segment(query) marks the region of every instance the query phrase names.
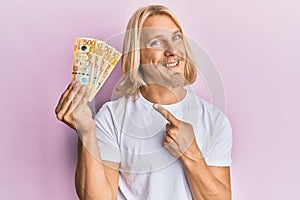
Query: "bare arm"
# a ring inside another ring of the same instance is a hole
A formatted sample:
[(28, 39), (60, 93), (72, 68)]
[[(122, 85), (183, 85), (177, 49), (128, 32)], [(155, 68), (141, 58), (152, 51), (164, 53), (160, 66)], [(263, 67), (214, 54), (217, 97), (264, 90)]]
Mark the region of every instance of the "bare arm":
[[(85, 200), (99, 200), (103, 199), (110, 200), (116, 199), (118, 188), (118, 181), (119, 173), (118, 169), (120, 164), (116, 163), (108, 162), (99, 160), (99, 158), (94, 155), (95, 152), (93, 151), (92, 142), (97, 140), (89, 141), (89, 145), (85, 145), (87, 141), (85, 140), (81, 141), (79, 138), (78, 143), (78, 158), (76, 172), (75, 180), (76, 190), (78, 195), (80, 199)], [(97, 149), (98, 147), (96, 141), (94, 144)]]
[(118, 167), (118, 163), (101, 162), (95, 131), (95, 124), (90, 109), (87, 104), (88, 98), (88, 92), (86, 88), (78, 83), (72, 82), (68, 87), (61, 97), (55, 111), (58, 119), (77, 131), (81, 139), (78, 140), (78, 157), (75, 180), (76, 190), (80, 199), (85, 200), (92, 200), (94, 199), (99, 200), (103, 199), (108, 200), (116, 199), (118, 188), (118, 180), (119, 174)]
[(193, 196), (195, 200), (231, 200), (230, 173), (230, 167), (223, 167), (207, 166), (205, 159), (191, 160), (187, 158), (184, 158), (180, 160), (184, 161), (183, 162), (185, 173), (187, 177)]

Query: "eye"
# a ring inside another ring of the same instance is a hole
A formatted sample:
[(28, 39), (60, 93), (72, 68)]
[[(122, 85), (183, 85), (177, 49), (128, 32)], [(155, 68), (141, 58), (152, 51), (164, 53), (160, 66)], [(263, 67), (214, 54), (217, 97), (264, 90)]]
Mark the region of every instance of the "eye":
[(150, 47), (158, 47), (162, 45), (162, 41), (158, 40), (155, 40), (150, 43)]
[(180, 40), (182, 38), (181, 34), (177, 34), (173, 36), (172, 39), (174, 41)]

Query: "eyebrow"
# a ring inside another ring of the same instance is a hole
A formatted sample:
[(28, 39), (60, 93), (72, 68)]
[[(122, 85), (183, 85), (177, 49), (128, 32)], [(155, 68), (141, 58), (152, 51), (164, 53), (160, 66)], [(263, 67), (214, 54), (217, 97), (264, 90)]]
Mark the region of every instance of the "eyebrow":
[[(156, 35), (152, 37), (150, 37), (145, 41), (145, 45), (146, 44), (152, 40), (154, 39), (161, 38), (162, 38), (166, 35), (160, 34), (158, 35)], [(174, 31), (171, 35), (175, 35), (179, 33), (181, 34), (183, 33), (179, 30)]]
[(175, 31), (174, 30), (173, 35), (180, 33), (182, 34), (183, 33), (179, 30)]

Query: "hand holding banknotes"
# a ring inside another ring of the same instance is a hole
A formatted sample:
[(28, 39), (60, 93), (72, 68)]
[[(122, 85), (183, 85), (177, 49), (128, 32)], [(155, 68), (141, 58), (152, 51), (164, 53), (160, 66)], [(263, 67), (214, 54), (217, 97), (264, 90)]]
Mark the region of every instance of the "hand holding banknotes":
[(81, 85), (79, 81), (72, 81), (68, 87), (64, 92), (61, 97), (55, 110), (56, 115), (59, 120), (65, 123), (72, 128), (76, 130), (81, 134), (89, 133), (94, 130), (95, 124), (93, 119), (91, 110), (88, 105), (89, 90), (87, 89), (86, 85)]
[(92, 117), (92, 113), (87, 103), (93, 99), (115, 67), (121, 56), (121, 53), (103, 41), (97, 39), (77, 37), (74, 48), (72, 76), (72, 81), (61, 97), (55, 111), (58, 119), (78, 131), (81, 137), (83, 134), (92, 132), (95, 128), (95, 124)]

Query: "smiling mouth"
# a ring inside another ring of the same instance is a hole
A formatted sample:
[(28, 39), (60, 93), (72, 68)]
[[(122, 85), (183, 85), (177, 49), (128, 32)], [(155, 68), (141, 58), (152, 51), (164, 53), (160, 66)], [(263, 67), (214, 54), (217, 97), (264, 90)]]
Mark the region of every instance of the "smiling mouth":
[(179, 66), (179, 61), (173, 61), (175, 62), (170, 62), (165, 64), (164, 66), (170, 69), (171, 69), (175, 68)]

